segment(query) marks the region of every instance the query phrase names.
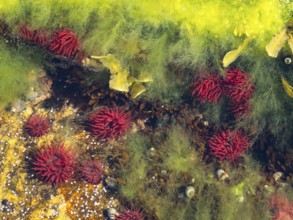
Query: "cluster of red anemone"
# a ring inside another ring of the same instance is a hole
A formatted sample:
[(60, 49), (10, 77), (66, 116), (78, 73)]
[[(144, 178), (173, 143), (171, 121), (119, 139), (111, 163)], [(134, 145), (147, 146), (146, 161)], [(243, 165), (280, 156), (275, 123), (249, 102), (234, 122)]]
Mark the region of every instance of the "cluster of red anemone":
[(49, 46), (49, 50), (53, 52), (54, 54), (64, 56), (70, 58), (71, 58), (76, 54), (78, 49), (80, 46), (79, 42), (77, 38), (74, 34), (71, 29), (65, 28), (67, 29), (62, 29), (55, 31), (53, 38)]
[(42, 46), (46, 47), (49, 45), (51, 37), (49, 32), (45, 30), (33, 30), (27, 26), (23, 24), (21, 25), (20, 25), (18, 29), (19, 35), (22, 39), (28, 42), (32, 42), (38, 45), (38, 46)]
[(23, 23), (21, 26), (20, 24), (18, 31), (21, 38), (26, 41), (35, 43), (36, 45), (45, 47), (50, 50), (50, 51), (56, 55), (58, 55), (63, 56), (68, 58), (72, 58), (76, 55), (80, 48), (80, 44), (78, 39), (71, 29), (68, 28), (56, 30), (53, 34), (53, 38), (52, 36), (48, 31), (44, 30), (33, 30)]
[(39, 114), (35, 114), (35, 115), (30, 116), (26, 122), (24, 128), (27, 134), (28, 134), (33, 137), (39, 137), (44, 135), (48, 133), (49, 131), (50, 125), (49, 120), (47, 117), (38, 115)]
[(248, 74), (236, 68), (229, 70), (228, 71), (224, 80), (224, 92), (227, 97), (229, 97), (231, 107), (230, 108), (230, 109), (236, 117), (239, 117), (246, 114), (250, 112), (251, 107), (250, 104), (250, 100), (255, 89), (254, 84), (253, 86), (252, 80)]
[(254, 86), (248, 74), (236, 68), (235, 68), (228, 70), (225, 79), (224, 77), (224, 82), (225, 94), (235, 102), (240, 102), (247, 99), (251, 98), (252, 95), (254, 91)]
[(88, 118), (88, 124), (90, 132), (95, 136), (100, 139), (106, 139), (115, 138), (120, 136), (126, 132), (130, 127), (131, 122), (130, 119), (130, 115), (125, 111), (116, 107), (117, 108), (103, 108), (92, 113)]
[(66, 146), (62, 143), (56, 143), (58, 144), (52, 143), (48, 146), (44, 146), (39, 150), (37, 150), (32, 160), (33, 170), (38, 178), (45, 183), (46, 183), (58, 186), (61, 183), (65, 182), (69, 180), (74, 176), (73, 174), (77, 172), (77, 176), (87, 182), (91, 184), (99, 184), (102, 179), (103, 169), (103, 165), (97, 160), (92, 160), (81, 163), (81, 165), (77, 163), (77, 155), (75, 151), (71, 148)]
[(34, 167), (32, 168), (36, 174), (39, 179), (46, 183), (57, 185), (68, 180), (70, 180), (74, 172), (77, 157), (73, 150), (69, 148), (65, 147), (65, 145), (61, 143), (55, 144), (51, 142), (51, 145), (42, 147), (44, 148), (38, 150), (36, 154), (33, 159), (32, 163)]
[[(87, 182), (93, 184), (98, 184), (102, 181), (103, 168), (102, 164), (97, 160), (92, 160), (81, 163), (77, 168), (77, 155), (72, 149), (67, 147), (62, 143), (56, 143), (58, 144), (51, 143), (50, 145), (44, 146), (39, 150), (35, 154), (32, 160), (33, 170), (38, 178), (44, 182), (50, 184), (57, 185), (68, 180), (70, 180), (75, 170), (77, 170), (80, 177)], [(28, 118), (24, 126), (25, 132), (33, 137), (40, 137), (45, 134), (49, 132), (50, 125), (47, 117), (34, 114)]]
[[(103, 165), (97, 160), (85, 161), (81, 163), (77, 164), (77, 155), (72, 149), (65, 146), (61, 143), (56, 144), (52, 143), (48, 146), (44, 146), (41, 150), (38, 150), (32, 160), (33, 167), (32, 169), (40, 180), (46, 183), (57, 185), (71, 179), (75, 170), (78, 172), (77, 175), (85, 181), (92, 184), (98, 184), (101, 182), (103, 173)], [(92, 133), (98, 138), (105, 139), (119, 137), (130, 128), (130, 117), (127, 112), (118, 108), (103, 108), (91, 114), (88, 118), (89, 127)], [(40, 116), (36, 114), (31, 116), (27, 121), (24, 127), (26, 131), (30, 136), (39, 137), (48, 132), (49, 128), (49, 122), (47, 118)], [(132, 212), (127, 212), (127, 215)]]
[(140, 211), (135, 209), (125, 209), (124, 212), (120, 213), (119, 214), (116, 218), (118, 220), (143, 220), (145, 216), (144, 216), (143, 212)]
[(215, 103), (219, 102), (220, 99), (222, 94), (221, 81), (222, 81), (218, 75), (216, 74), (212, 74), (214, 75), (209, 75), (205, 77), (197, 77), (195, 81), (190, 85), (194, 88), (192, 92), (192, 96), (196, 95), (197, 99), (200, 103), (211, 102), (211, 103)]
[(273, 220), (288, 220), (293, 218), (293, 203), (288, 201), (285, 195), (279, 194), (275, 194), (270, 198), (269, 203), (270, 208), (274, 213)]
[(236, 68), (227, 70), (225, 78), (221, 79), (219, 75), (215, 74), (195, 78), (197, 79), (190, 86), (194, 87), (192, 91), (192, 96), (196, 96), (196, 99), (202, 104), (206, 102), (215, 103), (219, 102), (223, 94), (229, 98), (230, 105), (230, 109), (234, 116), (237, 118), (250, 112), (250, 100), (255, 89), (252, 80), (248, 74)]
[(80, 174), (82, 179), (83, 179), (87, 182), (93, 184), (98, 184), (101, 182), (103, 173), (103, 166), (100, 161), (96, 160), (89, 160), (91, 161), (86, 161), (83, 163), (82, 164), (80, 168)]
[(250, 146), (248, 138), (242, 131), (238, 130), (230, 131), (232, 130), (226, 130), (214, 135), (209, 139), (208, 143), (211, 155), (216, 157), (220, 160), (224, 160), (225, 159), (230, 161), (234, 161), (243, 155), (245, 152)]

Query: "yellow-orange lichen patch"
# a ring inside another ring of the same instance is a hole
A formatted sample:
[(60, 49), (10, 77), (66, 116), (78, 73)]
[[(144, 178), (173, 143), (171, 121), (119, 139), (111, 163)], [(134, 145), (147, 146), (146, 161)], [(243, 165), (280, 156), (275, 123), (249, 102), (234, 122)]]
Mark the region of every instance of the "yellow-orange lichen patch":
[(11, 186), (15, 186), (17, 182), (19, 184), (24, 181), (25, 175), (21, 175), (16, 178), (15, 177), (16, 170), (18, 170), (21, 164), (22, 160), (23, 152), (25, 151), (24, 146), (24, 140), (22, 140), (20, 135), (21, 131), (20, 127), (21, 123), (14, 114), (10, 116), (2, 114), (1, 118), (5, 119), (1, 125), (0, 130), (0, 172), (0, 201), (5, 199), (11, 202), (18, 202), (18, 194), (15, 189), (16, 188), (11, 189)]
[[(0, 113), (0, 219), (28, 219), (32, 220), (47, 219), (63, 220), (76, 219), (104, 219), (103, 212), (107, 207), (117, 207), (118, 201), (106, 193), (101, 183), (98, 185), (90, 185), (82, 181), (73, 180), (57, 187), (53, 187), (38, 180), (30, 168), (30, 161), (35, 151), (51, 142), (61, 141), (66, 145), (76, 150), (80, 157), (84, 159), (99, 159), (102, 163), (105, 159), (102, 154), (104, 150), (103, 146), (95, 139), (90, 136), (83, 128), (73, 121), (77, 117), (76, 110), (65, 102), (65, 105), (59, 109), (45, 109), (38, 106), (30, 106), (27, 104), (23, 112), (12, 113), (4, 112)], [(39, 137), (31, 137), (23, 131), (23, 127), (26, 121), (32, 114), (40, 114), (48, 117), (52, 127), (49, 133)], [(105, 165), (104, 175), (108, 174), (108, 167)]]
[[(55, 191), (49, 186), (41, 186), (31, 178), (31, 174), (29, 173), (26, 154), (28, 141), (22, 130), (25, 119), (24, 113), (14, 113), (2, 112), (0, 118), (1, 123), (0, 126), (0, 203), (0, 219), (41, 219), (30, 217), (38, 209), (40, 204), (46, 203), (50, 198), (50, 196), (55, 196)], [(33, 200), (37, 201), (35, 204)]]
[(29, 216), (29, 219), (32, 220), (46, 219), (65, 220), (70, 220), (70, 217), (67, 215), (66, 210), (66, 205), (65, 200), (63, 195), (58, 195), (54, 197), (53, 197), (45, 203), (44, 204), (36, 203), (39, 205), (38, 209), (34, 210)]
[(118, 201), (112, 197), (108, 198), (106, 197), (106, 193), (102, 185), (103, 184), (94, 185), (88, 184), (84, 182), (78, 182), (74, 181), (69, 184), (60, 188), (60, 192), (64, 195), (66, 201), (67, 207), (67, 212), (69, 216), (73, 219), (82, 219), (91, 220), (89, 219), (98, 220), (104, 220), (103, 211), (110, 207), (115, 207), (118, 205)]

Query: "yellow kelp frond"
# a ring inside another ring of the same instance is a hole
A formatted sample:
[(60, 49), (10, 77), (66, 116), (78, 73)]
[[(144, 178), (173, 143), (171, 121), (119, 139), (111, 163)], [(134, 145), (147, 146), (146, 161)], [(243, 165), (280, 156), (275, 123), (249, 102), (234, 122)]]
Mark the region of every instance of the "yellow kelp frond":
[(129, 87), (132, 87), (130, 94), (132, 98), (136, 98), (139, 95), (146, 90), (142, 83), (151, 82), (152, 82), (152, 80), (151, 76), (145, 73), (142, 73), (138, 79), (134, 77), (130, 76), (129, 70), (122, 67), (122, 65), (120, 61), (112, 54), (109, 54), (105, 56), (91, 56), (92, 59), (96, 59), (101, 62), (104, 66), (110, 70), (110, 75), (111, 73), (109, 84), (110, 89), (111, 89), (123, 92), (129, 92)]
[(141, 84), (137, 83), (133, 83), (132, 87), (131, 88), (130, 94), (131, 98), (135, 98), (134, 99), (140, 95), (142, 93), (146, 91), (146, 88)]
[(128, 79), (129, 85), (131, 88), (130, 93), (130, 97), (134, 99), (144, 92), (146, 91), (146, 89), (143, 84), (146, 83), (153, 82), (153, 80), (150, 74), (145, 72), (144, 72), (139, 75), (138, 79), (137, 79), (134, 77), (129, 77)]
[(293, 98), (293, 86), (289, 84), (287, 80), (283, 77), (281, 77), (282, 84), (284, 89), (286, 93), (289, 97)]
[(121, 63), (113, 54), (109, 54), (105, 56), (91, 56), (91, 58), (99, 60), (104, 66), (110, 70), (111, 74), (118, 74), (124, 71), (122, 67)]
[(235, 50), (230, 51), (226, 53), (223, 59), (223, 66), (226, 68), (227, 67), (237, 59), (245, 48), (246, 48), (250, 40), (250, 38), (246, 38), (242, 44)]
[(128, 81), (129, 71), (126, 69), (122, 68), (122, 66), (120, 62), (114, 55), (110, 54), (109, 54), (105, 56), (91, 56), (91, 58), (99, 60), (105, 67), (109, 69), (111, 74), (109, 83), (109, 87), (112, 89), (123, 92), (128, 92), (129, 90), (129, 85)]
[(284, 29), (282, 31), (275, 36), (273, 38), (270, 42), (266, 47), (266, 50), (269, 56), (276, 58), (277, 57), (279, 52), (284, 45), (287, 40), (288, 40), (287, 31), (288, 30)]

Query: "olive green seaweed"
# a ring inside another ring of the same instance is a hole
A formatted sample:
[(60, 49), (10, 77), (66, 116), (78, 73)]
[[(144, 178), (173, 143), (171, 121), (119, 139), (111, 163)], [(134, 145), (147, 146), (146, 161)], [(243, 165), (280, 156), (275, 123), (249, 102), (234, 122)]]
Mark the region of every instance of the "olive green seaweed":
[[(159, 147), (161, 152), (163, 152), (165, 156), (164, 158), (163, 165), (167, 169), (175, 172), (182, 173), (186, 173), (193, 169), (198, 161), (198, 159), (193, 149), (186, 133), (185, 134), (179, 126), (178, 127), (174, 127), (169, 133), (169, 135), (167, 139), (162, 146)], [(166, 152), (163, 151), (165, 150)]]
[(292, 99), (286, 95), (282, 86), (281, 79), (282, 75), (288, 76), (288, 79), (293, 80), (292, 75), (293, 71), (292, 68), (286, 68), (283, 60), (271, 58), (262, 53), (258, 54), (252, 55), (252, 51), (248, 51), (249, 54), (239, 61), (238, 65), (244, 66), (246, 71), (252, 76), (255, 89), (251, 102), (252, 109), (250, 114), (239, 120), (238, 125), (240, 127), (256, 127), (260, 133), (266, 129), (269, 129), (279, 140), (279, 146), (286, 146), (286, 145), (291, 137), (293, 126), (293, 113), (292, 115), (293, 104)]
[(145, 150), (146, 152), (147, 144), (147, 139), (141, 136), (132, 136), (128, 145), (129, 153), (129, 155), (131, 159), (127, 165), (128, 166), (124, 168), (125, 175), (126, 173), (126, 178), (124, 178), (125, 181), (125, 185), (121, 187), (121, 192), (123, 196), (130, 200), (134, 199), (137, 195), (139, 191), (143, 190), (147, 173), (148, 170), (146, 161), (143, 158)]
[(229, 174), (229, 178), (231, 182), (229, 185), (220, 185), (220, 190), (218, 191), (218, 195), (220, 199), (219, 203), (220, 205), (218, 212), (218, 219), (257, 219), (270, 219), (270, 213), (268, 205), (267, 197), (262, 198), (257, 200), (256, 198), (259, 194), (263, 193), (263, 195), (269, 195), (270, 193), (264, 190), (260, 191), (258, 187), (261, 180), (260, 171), (260, 165), (255, 161), (248, 156), (245, 156), (244, 160), (240, 167), (236, 168), (230, 165), (226, 168)]
[[(232, 220), (237, 219), (254, 220), (270, 219), (270, 214), (266, 198), (256, 200), (256, 196), (260, 193), (258, 186), (261, 179), (259, 175), (259, 165), (253, 160), (249, 156), (245, 157), (240, 166), (236, 167), (227, 163), (222, 163), (229, 174), (229, 182), (217, 180), (213, 169), (206, 167), (202, 161), (197, 159), (197, 154), (190, 141), (188, 132), (182, 127), (178, 125), (173, 125), (166, 131), (162, 131), (162, 134), (156, 135), (157, 139), (153, 141), (146, 136), (138, 133), (134, 134), (129, 137), (128, 150), (130, 154), (129, 161), (129, 165), (122, 170), (121, 177), (124, 183), (121, 187), (122, 195), (133, 204), (135, 204), (139, 207), (144, 207), (145, 212), (150, 213), (160, 219), (173, 219), (179, 220), (183, 219), (206, 220)], [(185, 195), (185, 190), (188, 185), (194, 187), (195, 192), (193, 197), (189, 198)], [(158, 182), (157, 177), (162, 176), (167, 182)], [(161, 159), (154, 159), (158, 156)]]

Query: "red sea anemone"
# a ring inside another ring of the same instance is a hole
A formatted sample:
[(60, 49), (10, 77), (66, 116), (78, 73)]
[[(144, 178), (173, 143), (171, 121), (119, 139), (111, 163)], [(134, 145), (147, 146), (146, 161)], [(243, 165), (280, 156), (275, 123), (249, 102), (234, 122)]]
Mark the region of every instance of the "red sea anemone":
[(192, 96), (196, 96), (197, 100), (201, 103), (204, 103), (208, 101), (208, 102), (215, 103), (219, 102), (221, 95), (222, 95), (221, 80), (218, 75), (214, 74), (213, 75), (205, 76), (206, 77), (197, 78), (196, 81), (191, 84), (192, 88), (193, 86), (194, 88), (192, 92)]
[(271, 209), (287, 209), (289, 207), (289, 203), (285, 195), (280, 194), (276, 193), (278, 194), (273, 194), (270, 199), (269, 201), (269, 205)]
[(226, 78), (225, 76), (224, 83), (225, 95), (226, 95), (230, 98), (232, 102), (237, 103), (239, 103), (247, 100), (250, 99), (255, 89), (252, 80), (248, 74), (236, 68), (227, 71)]
[(80, 45), (78, 39), (74, 33), (73, 34), (72, 30), (67, 28), (68, 29), (62, 29), (55, 31), (53, 38), (49, 46), (50, 51), (57, 55), (61, 55), (67, 57), (67, 58), (71, 58), (76, 54), (78, 50)]
[(19, 36), (24, 40), (29, 42), (33, 42), (34, 40), (35, 33), (34, 30), (33, 30), (26, 25), (24, 24), (23, 24), (19, 26), (18, 29)]
[(222, 131), (221, 133), (217, 134), (210, 138), (208, 142), (211, 154), (211, 155), (216, 157), (221, 160), (226, 159), (230, 161), (234, 161), (238, 158), (243, 155), (250, 145), (247, 136), (243, 134), (240, 130), (230, 131), (232, 130), (228, 130), (226, 131)]
[(34, 137), (39, 137), (43, 135), (48, 133), (49, 131), (50, 126), (49, 119), (46, 117), (41, 116), (37, 114), (30, 116), (26, 123), (24, 127), (26, 132), (31, 136)]
[(117, 108), (113, 108), (111, 109), (107, 108), (103, 108), (103, 109), (97, 111), (91, 114), (88, 118), (88, 122), (89, 128), (92, 134), (96, 136), (98, 138), (105, 139), (117, 137), (121, 136), (124, 133), (129, 129), (130, 125), (130, 118), (129, 114), (124, 111)]
[(141, 212), (135, 209), (131, 210), (127, 209), (122, 213), (119, 213), (119, 216), (116, 217), (117, 220), (143, 220), (144, 218), (144, 214)]
[(45, 48), (49, 44), (51, 39), (50, 34), (48, 31), (39, 29), (40, 30), (33, 30), (26, 25), (25, 24), (21, 24), (18, 29), (19, 35), (22, 39), (28, 42), (32, 42), (39, 46), (44, 46)]
[(235, 118), (238, 118), (242, 116), (247, 115), (251, 110), (251, 105), (249, 100), (245, 101), (243, 101), (239, 103), (235, 102), (230, 103), (230, 108), (229, 108), (230, 110), (233, 114)]
[(76, 159), (76, 155), (72, 149), (66, 148), (61, 142), (56, 145), (52, 142), (51, 145), (43, 147), (42, 149), (38, 150), (33, 159), (32, 163), (34, 167), (32, 168), (35, 173), (39, 179), (46, 183), (51, 184), (57, 185), (70, 179), (74, 172), (75, 163)]
[(289, 213), (286, 211), (281, 211), (283, 210), (279, 211), (274, 215), (272, 220), (292, 220), (292, 218), (293, 216)]
[(80, 170), (81, 176), (86, 182), (93, 184), (98, 184), (100, 183), (102, 179), (103, 169), (103, 165), (97, 160), (92, 160), (90, 161), (84, 162), (81, 166)]
[(293, 218), (293, 203), (290, 203), (287, 199), (285, 195), (278, 194), (274, 194), (270, 199), (269, 201), (269, 205), (272, 210), (275, 214), (273, 218), (273, 220), (289, 220)]
[(34, 40), (33, 38), (34, 43), (40, 46), (46, 47), (50, 44), (51, 38), (51, 36), (49, 32), (45, 30), (43, 30), (39, 29), (41, 30), (37, 30), (35, 31)]

